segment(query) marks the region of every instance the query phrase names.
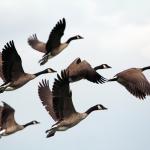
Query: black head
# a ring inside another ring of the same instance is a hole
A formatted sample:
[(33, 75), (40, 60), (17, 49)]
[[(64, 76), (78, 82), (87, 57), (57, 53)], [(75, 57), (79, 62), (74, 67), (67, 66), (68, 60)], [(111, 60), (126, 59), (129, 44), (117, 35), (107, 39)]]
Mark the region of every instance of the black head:
[(100, 104), (96, 104), (98, 105), (95, 105), (95, 108), (98, 110), (107, 110), (107, 108)]
[(58, 71), (55, 71), (55, 70), (51, 68), (47, 68), (46, 71), (49, 73), (54, 73)]
[(108, 82), (111, 81), (117, 81), (118, 80), (118, 76), (117, 75), (115, 76), (111, 79), (107, 80)]
[(79, 35), (74, 36), (77, 38), (75, 39), (83, 39), (83, 37)]
[(108, 65), (106, 64), (102, 64), (93, 68), (95, 69), (93, 70), (105, 69), (112, 68)]
[(83, 38), (83, 37), (79, 35), (75, 35), (77, 36), (74, 36), (70, 38), (65, 42), (69, 44), (72, 40), (84, 39)]
[(39, 124), (41, 123), (35, 120), (34, 120), (30, 122), (33, 124)]
[(100, 104), (98, 104), (90, 108), (85, 112), (88, 114), (89, 114), (94, 111), (99, 110), (107, 110), (107, 108)]
[(112, 68), (112, 67), (106, 64), (102, 64), (101, 67), (102, 65), (102, 69), (105, 69)]

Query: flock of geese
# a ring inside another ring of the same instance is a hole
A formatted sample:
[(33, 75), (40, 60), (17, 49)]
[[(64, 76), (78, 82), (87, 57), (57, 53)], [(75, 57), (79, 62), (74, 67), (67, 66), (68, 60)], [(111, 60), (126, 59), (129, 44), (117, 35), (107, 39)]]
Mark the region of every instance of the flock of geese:
[[(150, 68), (150, 66), (145, 67), (141, 68), (131, 68), (123, 71), (117, 74), (111, 79), (107, 79), (99, 74), (97, 71), (99, 69), (104, 69), (111, 68), (109, 65), (105, 64), (100, 65), (93, 68), (91, 66), (86, 60), (81, 60), (80, 58), (76, 58), (66, 69), (62, 70), (60, 76), (58, 73), (56, 78), (54, 79), (54, 83), (51, 91), (48, 80), (43, 80), (39, 83), (38, 88), (38, 92), (41, 102), (50, 115), (56, 123), (52, 127), (46, 131), (47, 137), (51, 137), (55, 135), (56, 131), (64, 131), (76, 125), (81, 121), (87, 117), (90, 113), (96, 110), (107, 110), (107, 108), (101, 104), (94, 105), (86, 111), (82, 113), (77, 112), (74, 107), (72, 100), (72, 93), (70, 87), (70, 83), (85, 79), (91, 82), (99, 84), (106, 83), (112, 81), (116, 81), (122, 85), (134, 96), (140, 99), (145, 99), (147, 95), (150, 95), (150, 84), (142, 72)], [(34, 74), (26, 73), (22, 66), (22, 62), (21, 58), (18, 53), (13, 40), (5, 44), (0, 55), (0, 76), (4, 83), (0, 87), (0, 93), (3, 93), (5, 91), (10, 91), (15, 90), (23, 86), (30, 81), (34, 79), (40, 75), (48, 73), (53, 73), (57, 72), (52, 68), (48, 68), (44, 70)], [(68, 46), (70, 42), (74, 40), (83, 39), (83, 37), (79, 35), (74, 36), (70, 38), (65, 42), (61, 44), (61, 37), (63, 36), (66, 25), (65, 18), (59, 20), (55, 26), (52, 30), (46, 43), (43, 42), (38, 39), (36, 34), (34, 34), (28, 38), (28, 44), (34, 49), (42, 53), (44, 53), (43, 57), (39, 61), (40, 65), (43, 65), (48, 62), (48, 60), (56, 56), (61, 52)], [(21, 130), (25, 128), (30, 125), (39, 124), (39, 122), (35, 120), (25, 124), (21, 125), (16, 122), (14, 117), (15, 111), (11, 106), (4, 102), (2, 102), (4, 106), (0, 106), (0, 137), (9, 135)]]

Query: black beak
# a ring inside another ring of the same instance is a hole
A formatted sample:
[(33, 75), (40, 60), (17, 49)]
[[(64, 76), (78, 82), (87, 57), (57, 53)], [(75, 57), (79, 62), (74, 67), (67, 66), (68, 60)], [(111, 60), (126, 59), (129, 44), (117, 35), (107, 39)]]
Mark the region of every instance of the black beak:
[(108, 65), (107, 67), (109, 68), (113, 68), (112, 67)]
[(108, 82), (111, 81), (117, 81), (117, 78), (114, 78), (107, 80)]
[(80, 39), (85, 39), (81, 36), (79, 36)]
[(102, 105), (101, 106), (102, 110), (107, 110), (109, 108), (107, 108)]

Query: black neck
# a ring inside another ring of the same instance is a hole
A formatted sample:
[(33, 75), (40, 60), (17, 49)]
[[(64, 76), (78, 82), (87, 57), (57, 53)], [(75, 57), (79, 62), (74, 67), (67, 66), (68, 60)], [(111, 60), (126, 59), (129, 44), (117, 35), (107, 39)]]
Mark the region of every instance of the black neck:
[(146, 66), (148, 67), (144, 67), (140, 70), (144, 71), (148, 69), (150, 69), (150, 66)]
[(109, 81), (117, 81), (119, 79), (116, 77), (113, 78), (108, 80)]
[(99, 66), (94, 67), (94, 69), (95, 71), (99, 69), (103, 69), (103, 66), (101, 65)]
[(24, 124), (23, 127), (26, 128), (26, 127), (34, 124), (32, 120), (31, 122)]
[(77, 38), (77, 36), (76, 36), (69, 38), (66, 43), (69, 44), (72, 40), (76, 40)]
[(37, 73), (34, 74), (36, 77), (42, 74), (45, 74), (49, 72), (46, 70), (42, 70), (44, 71), (41, 71)]
[(94, 106), (90, 108), (85, 112), (85, 113), (89, 115), (90, 113), (96, 110), (98, 110), (97, 107), (98, 106)]

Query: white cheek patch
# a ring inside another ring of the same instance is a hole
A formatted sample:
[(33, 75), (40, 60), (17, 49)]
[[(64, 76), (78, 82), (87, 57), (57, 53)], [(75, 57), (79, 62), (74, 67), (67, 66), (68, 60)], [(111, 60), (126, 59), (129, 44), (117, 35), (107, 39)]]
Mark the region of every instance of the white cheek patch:
[(52, 73), (51, 69), (48, 69), (48, 72), (51, 73)]
[(5, 133), (6, 130), (4, 129), (0, 131), (1, 136), (4, 132)]
[(101, 108), (101, 106), (99, 104), (98, 107), (99, 111)]
[(107, 68), (106, 65), (103, 65), (103, 68), (106, 69)]

